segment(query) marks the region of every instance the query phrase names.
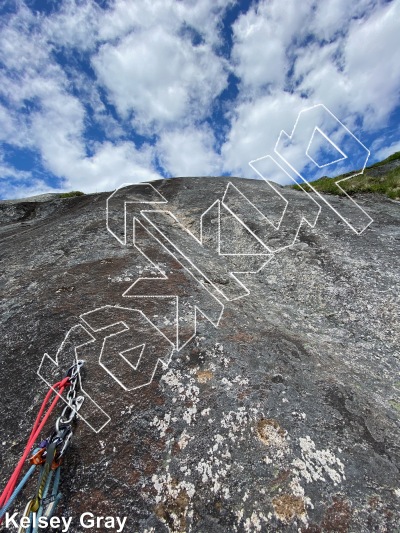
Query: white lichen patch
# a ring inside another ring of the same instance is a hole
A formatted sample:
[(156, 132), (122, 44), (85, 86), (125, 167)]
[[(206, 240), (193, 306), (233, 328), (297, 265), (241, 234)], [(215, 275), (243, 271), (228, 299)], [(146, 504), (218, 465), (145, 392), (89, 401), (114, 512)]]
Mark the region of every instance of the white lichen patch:
[(204, 457), (197, 463), (196, 470), (201, 476), (201, 482), (208, 485), (213, 493), (216, 494), (220, 493), (223, 498), (227, 499), (230, 497), (229, 492), (229, 487), (224, 485), (224, 481), (228, 473), (233, 466), (229, 460), (231, 456), (227, 444), (225, 444), (225, 439), (221, 434), (216, 434), (211, 445), (208, 449), (205, 457)]
[(196, 380), (192, 377), (184, 378), (179, 370), (170, 369), (161, 379), (167, 383), (172, 390), (173, 393), (179, 395), (175, 401), (180, 400), (183, 405), (187, 406), (182, 416), (183, 420), (190, 426), (197, 414), (197, 405), (200, 399), (199, 396), (200, 389), (196, 384)]
[(165, 436), (167, 430), (170, 424), (171, 419), (171, 415), (170, 413), (166, 413), (163, 419), (158, 418), (160, 417), (155, 416), (150, 424), (151, 425), (155, 427), (159, 430), (161, 438)]
[(153, 485), (157, 492), (156, 499), (155, 497), (156, 503), (158, 503), (169, 497), (173, 499), (177, 498), (183, 488), (190, 498), (194, 497), (195, 491), (195, 486), (191, 483), (185, 480), (178, 482), (173, 480), (171, 475), (168, 471), (166, 474), (159, 475), (155, 474), (152, 477)]
[[(159, 476), (155, 474), (152, 477), (153, 485), (157, 493), (155, 498), (156, 502), (156, 514), (164, 523), (170, 532), (176, 532), (187, 531), (187, 519), (192, 516), (191, 502), (195, 492), (195, 488), (193, 484), (185, 480), (181, 481), (172, 478), (169, 472)], [(168, 516), (168, 522), (166, 519)]]
[(226, 378), (225, 377), (221, 379), (222, 386), (223, 384), (227, 389), (231, 389), (233, 385), (233, 383)]
[(248, 378), (244, 378), (241, 376), (237, 376), (233, 379), (233, 383), (237, 383), (240, 386), (245, 386), (249, 384), (249, 380)]
[(284, 429), (280, 427), (277, 421), (273, 419), (266, 419), (262, 418), (257, 425), (257, 434), (259, 439), (267, 446), (271, 448), (270, 455), (276, 460), (282, 458), (287, 452), (288, 445), (287, 440), (287, 433)]
[(237, 442), (245, 440), (249, 432), (253, 432), (252, 424), (250, 424), (257, 414), (259, 412), (254, 407), (247, 412), (244, 407), (240, 407), (237, 411), (231, 411), (228, 413), (222, 413), (221, 427), (228, 430), (228, 437), (233, 442)]
[[(205, 356), (210, 363), (210, 368), (212, 371), (216, 371), (218, 365), (227, 368), (230, 363), (230, 358), (225, 355), (223, 345), (217, 342), (212, 348), (205, 351)], [(197, 338), (198, 345), (201, 339)]]
[(268, 525), (269, 519), (262, 512), (257, 510), (253, 510), (251, 516), (244, 519), (244, 509), (240, 509), (239, 511), (236, 511), (237, 522), (234, 526), (234, 531), (244, 531), (247, 533), (263, 530), (263, 523)]
[[(262, 417), (257, 406), (247, 409), (242, 406), (230, 411), (219, 411), (212, 409), (213, 420), (210, 418), (211, 408), (201, 404), (201, 391), (213, 384), (203, 379), (205, 370), (197, 366), (185, 372), (170, 368), (161, 381), (170, 388), (175, 404), (179, 404), (179, 413), (167, 414), (162, 418), (154, 417), (153, 424), (164, 438), (167, 432), (172, 437), (167, 446), (169, 455), (163, 475), (153, 477), (154, 488), (157, 494), (158, 516), (162, 517), (164, 512), (169, 512), (169, 518), (164, 522), (170, 531), (176, 531), (190, 516), (195, 490), (208, 490), (211, 497), (225, 501), (232, 498), (231, 478), (245, 469), (238, 459), (238, 451), (243, 447), (250, 449), (259, 439), (265, 447), (264, 466), (277, 470), (275, 504), (271, 503), (275, 516), (288, 522), (296, 518), (307, 525), (307, 509), (313, 505), (301, 485), (304, 472), (309, 473), (312, 464), (311, 479), (316, 478), (321, 471), (335, 480), (335, 475), (343, 475), (340, 461), (327, 450), (317, 451), (311, 440), (301, 441), (302, 457), (293, 461), (290, 437), (276, 420)], [(270, 493), (270, 486), (256, 485), (243, 492), (244, 508), (237, 511), (237, 523), (232, 527), (236, 531), (263, 531), (271, 520), (260, 511), (259, 497), (264, 493), (262, 500)], [(215, 345), (208, 355), (207, 372), (210, 372), (210, 380), (220, 380), (227, 392), (248, 385), (248, 378), (219, 376), (224, 366), (223, 346)], [(198, 445), (202, 435), (198, 428), (205, 424), (210, 428), (211, 421), (213, 430), (205, 447)], [(192, 446), (196, 446), (196, 461), (188, 463)], [(177, 508), (181, 509), (171, 530), (171, 517)], [(289, 474), (285, 474), (290, 463), (298, 465)], [(178, 478), (170, 478), (173, 471)], [(300, 412), (298, 418), (305, 419)], [(199, 449), (204, 450), (199, 457)], [(182, 501), (185, 507), (182, 512)]]
[(225, 500), (226, 498), (226, 500), (230, 498), (230, 492), (229, 487), (223, 487), (222, 490), (222, 494), (224, 498)]
[(304, 438), (300, 438), (299, 441), (301, 452), (301, 458), (296, 458), (292, 463), (300, 477), (304, 478), (308, 483), (319, 480), (326, 481), (326, 475), (333, 481), (334, 485), (341, 483), (345, 479), (344, 470), (344, 466), (340, 459), (336, 457), (332, 451), (328, 449), (317, 450), (315, 444), (308, 435)]
[(289, 484), (289, 486), (291, 490), (291, 494), (302, 498), (306, 506), (312, 509), (314, 508), (314, 506), (310, 498), (305, 496), (305, 492), (303, 487), (300, 484), (300, 479), (299, 477), (295, 475), (291, 480)]
[(192, 438), (187, 432), (188, 431), (184, 430), (181, 435), (178, 441), (177, 442), (180, 449), (184, 449)]

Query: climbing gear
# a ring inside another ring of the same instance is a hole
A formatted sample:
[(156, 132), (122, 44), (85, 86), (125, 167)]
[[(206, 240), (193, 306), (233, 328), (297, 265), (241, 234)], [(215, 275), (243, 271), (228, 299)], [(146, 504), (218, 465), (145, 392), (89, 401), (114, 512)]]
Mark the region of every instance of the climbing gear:
[[(31, 517), (35, 514), (35, 524), (42, 515), (50, 520), (61, 497), (59, 490), (60, 472), (60, 467), (64, 455), (71, 441), (72, 435), (72, 425), (75, 420), (84, 400), (83, 396), (78, 395), (80, 369), (84, 362), (80, 360), (69, 368), (65, 377), (50, 388), (43, 402), (35, 421), (23, 453), (0, 498), (0, 522), (36, 469), (40, 467), (39, 480), (35, 496), (26, 505), (23, 516)], [(67, 387), (66, 404), (56, 421), (53, 433), (36, 447), (29, 459), (31, 466), (17, 486), (17, 484), (21, 471), (38, 437), (63, 393)], [(32, 525), (27, 528), (21, 526), (18, 533), (37, 533), (37, 526)], [(55, 391), (56, 396), (46, 410), (51, 397)]]

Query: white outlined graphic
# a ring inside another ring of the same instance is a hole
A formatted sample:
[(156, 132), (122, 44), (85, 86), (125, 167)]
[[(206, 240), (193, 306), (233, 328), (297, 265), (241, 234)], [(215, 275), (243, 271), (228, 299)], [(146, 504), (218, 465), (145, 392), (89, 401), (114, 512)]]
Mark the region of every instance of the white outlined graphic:
[[(101, 332), (105, 333), (114, 326), (122, 326), (119, 331), (104, 336), (101, 351), (97, 363), (126, 391), (133, 391), (151, 383), (160, 363), (166, 369), (171, 359), (174, 347), (167, 337), (140, 310), (117, 306), (104, 306), (84, 314), (80, 317), (91, 330), (97, 334)], [(138, 355), (134, 358), (129, 357), (128, 352)], [(114, 314), (122, 314), (122, 317), (116, 318)], [(145, 352), (146, 357), (142, 357)]]
[[(196, 272), (195, 277), (199, 279), (204, 278), (205, 282), (211, 284), (218, 293), (227, 301), (233, 301), (249, 294), (249, 290), (245, 286), (235, 275), (236, 272), (230, 272), (227, 268), (224, 254), (218, 253), (204, 246), (203, 239), (203, 227), (201, 227), (201, 236), (198, 240), (189, 230), (185, 228), (173, 214), (169, 212), (152, 211), (152, 212), (145, 211), (141, 214), (151, 225), (154, 230), (174, 248), (174, 256), (180, 260), (191, 273)], [(161, 219), (168, 224), (168, 232), (161, 230)], [(214, 280), (214, 275), (223, 280), (223, 284), (217, 284)], [(264, 266), (268, 261), (261, 257), (262, 260), (258, 270)], [(218, 241), (220, 244), (220, 222), (218, 228)], [(202, 252), (200, 256), (199, 252), (200, 248)], [(166, 217), (171, 217), (168, 221)], [(203, 217), (200, 222), (203, 223)], [(262, 256), (266, 254), (258, 254)]]
[[(117, 188), (106, 200), (106, 221), (108, 231), (123, 245), (127, 245), (127, 217), (129, 204), (144, 204), (142, 205), (163, 204), (169, 203), (157, 190), (151, 183), (136, 184), (133, 190), (132, 185), (126, 183)], [(154, 200), (142, 199), (147, 197), (149, 193), (156, 198)], [(123, 236), (121, 239), (121, 228)]]
[[(63, 402), (68, 405), (67, 401), (52, 387), (54, 379), (50, 374), (56, 370), (64, 371), (71, 363), (78, 364), (78, 350), (83, 347), (94, 342), (95, 338), (83, 325), (77, 324), (68, 330), (56, 354), (54, 360), (49, 354), (45, 353), (40, 364), (37, 374), (56, 394), (58, 394)], [(92, 398), (85, 390), (82, 384), (80, 371), (78, 376), (80, 387), (80, 393), (85, 399), (81, 408), (76, 414), (82, 420), (96, 433), (100, 432), (110, 421), (110, 417)]]
[[(237, 185), (229, 181), (221, 198), (217, 198), (200, 215), (199, 237), (188, 229), (170, 209), (169, 201), (150, 183), (122, 185), (108, 197), (106, 207), (106, 228), (121, 245), (126, 246), (132, 229), (132, 244), (151, 266), (152, 275), (138, 277), (121, 296), (132, 299), (132, 307), (107, 305), (79, 315), (82, 322), (69, 330), (54, 359), (45, 353), (37, 374), (50, 386), (52, 381), (48, 374), (72, 358), (67, 352), (73, 349), (74, 361), (78, 360), (77, 350), (102, 339), (102, 347), (90, 363), (96, 365), (124, 391), (134, 391), (152, 383), (158, 367), (167, 368), (175, 352), (182, 350), (196, 335), (198, 319), (201, 315), (215, 327), (219, 326), (227, 302), (235, 301), (250, 294), (250, 290), (240, 278), (240, 274), (257, 274), (278, 254), (295, 243), (303, 224), (314, 228), (321, 212), (321, 204), (304, 187), (297, 206), (289, 201), (267, 176), (278, 175), (297, 184), (299, 178), (357, 234), (361, 234), (374, 220), (350, 197), (351, 203), (340, 212), (305, 179), (310, 165), (319, 170), (347, 163), (363, 169), (337, 181), (336, 185), (344, 192), (339, 183), (363, 172), (370, 152), (326, 107), (321, 104), (300, 112), (290, 136), (282, 130), (275, 147), (275, 152), (280, 158), (282, 165), (269, 155), (250, 161), (249, 165), (262, 179), (259, 197), (250, 201), (246, 181)], [(78, 415), (97, 433), (109, 422), (110, 416), (82, 389), (87, 400)], [(334, 154), (327, 159), (324, 148), (334, 149)], [(295, 173), (296, 179), (283, 166)], [(235, 231), (242, 239), (233, 238)]]
[[(166, 247), (162, 242), (158, 239), (139, 221), (135, 218), (133, 222), (133, 239), (135, 247), (153, 266), (160, 273), (155, 277), (140, 277), (123, 293), (123, 297), (151, 300), (173, 299), (175, 305), (173, 326), (175, 330), (168, 335), (164, 329), (160, 329), (166, 337), (172, 340), (176, 350), (180, 350), (195, 336), (198, 312), (204, 316), (214, 327), (218, 326), (224, 310), (224, 306), (217, 296), (210, 291), (205, 281), (197, 279)], [(179, 282), (184, 293), (189, 293), (190, 297), (181, 296), (177, 293), (177, 279), (171, 281), (169, 276), (178, 275), (180, 266), (187, 273), (186, 280), (181, 276)], [(157, 260), (167, 264), (171, 261), (177, 262), (178, 268), (171, 266), (169, 274), (162, 272), (155, 262)], [(192, 314), (191, 327), (192, 331), (181, 333), (180, 321)], [(167, 288), (164, 282), (168, 282), (169, 292), (166, 292)], [(140, 310), (140, 300), (137, 304)]]
[[(319, 168), (323, 168), (342, 161), (348, 158), (348, 157), (334, 142), (333, 143), (317, 125), (314, 129), (305, 153), (310, 160)], [(317, 132), (342, 156), (332, 160), (328, 162), (323, 164), (319, 164), (310, 154), (310, 150), (312, 146), (315, 139), (315, 135)]]
[[(85, 366), (97, 365), (104, 369), (109, 376), (116, 381), (121, 388), (127, 391), (133, 391), (151, 383), (159, 365), (167, 368), (175, 349), (173, 344), (140, 310), (124, 307), (107, 305), (83, 314), (79, 316), (84, 325), (78, 324), (68, 330), (53, 360), (48, 353), (44, 354), (37, 373), (42, 380), (51, 388), (54, 381), (52, 374), (55, 370), (62, 370), (70, 364), (72, 352), (72, 359), (75, 363), (80, 359), (78, 355), (79, 349), (95, 342), (96, 338), (92, 333), (104, 335), (101, 351), (96, 360), (92, 361), (86, 360)], [(96, 433), (100, 432), (111, 420), (109, 415), (93, 399), (83, 387), (80, 373), (78, 373), (81, 394), (85, 399), (77, 415), (82, 420)], [(121, 326), (120, 331), (106, 335), (112, 326)], [(115, 368), (115, 363), (121, 360), (123, 368), (122, 373), (124, 377), (120, 380), (121, 366)], [(136, 361), (132, 362), (133, 358), (129, 356), (128, 352), (137, 353)], [(114, 317), (115, 313), (125, 315), (124, 319)], [(128, 325), (129, 320), (134, 327)], [(150, 353), (150, 357), (142, 357)], [(66, 403), (64, 397), (59, 397)], [(114, 365), (110, 370), (109, 365)], [(159, 355), (164, 352), (163, 356)]]
[[(301, 210), (296, 206), (291, 205), (281, 192), (268, 180), (264, 176), (266, 164), (274, 167), (275, 172), (278, 172), (291, 179), (290, 175), (269, 155), (250, 162), (249, 165), (264, 179), (263, 188), (274, 191), (274, 195), (266, 194), (267, 204), (278, 201), (283, 203), (284, 209), (278, 208), (278, 217), (274, 218), (265, 214), (236, 187), (230, 183), (227, 188), (222, 201), (224, 207), (242, 222), (259, 242), (265, 246), (269, 253), (276, 253), (294, 244), (302, 225), (306, 224), (314, 229), (322, 208), (319, 205), (311, 195), (304, 191), (305, 195), (301, 202), (305, 203)], [(259, 233), (257, 236), (250, 228), (256, 221)]]
[[(360, 234), (374, 221), (340, 185), (340, 183), (364, 172), (370, 152), (333, 113), (322, 104), (318, 104), (310, 108), (300, 111), (290, 135), (282, 130), (277, 141), (274, 151), (303, 182), (307, 184), (318, 197), (322, 201), (356, 233)], [(307, 163), (314, 163), (319, 169), (340, 163), (346, 158), (353, 169), (357, 169), (348, 176), (334, 182), (351, 203), (347, 207), (345, 215), (334, 207), (325, 196), (321, 195), (312, 185), (307, 178)], [(319, 165), (315, 162), (315, 158), (310, 157), (309, 152), (317, 130), (343, 157), (336, 159), (325, 165)]]

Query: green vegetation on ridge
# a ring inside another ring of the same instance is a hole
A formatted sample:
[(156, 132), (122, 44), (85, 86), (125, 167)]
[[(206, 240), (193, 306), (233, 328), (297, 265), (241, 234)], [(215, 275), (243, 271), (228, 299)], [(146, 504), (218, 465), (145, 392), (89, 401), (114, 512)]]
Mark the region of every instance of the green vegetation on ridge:
[[(349, 196), (357, 193), (376, 193), (385, 195), (390, 198), (400, 200), (400, 152), (396, 152), (384, 160), (374, 164), (366, 168), (363, 173), (340, 183), (340, 185)], [(344, 196), (344, 194), (334, 182), (352, 175), (355, 171), (333, 178), (324, 177), (312, 182), (313, 188), (319, 192), (329, 194)], [(288, 187), (298, 190), (304, 189), (309, 192), (312, 190), (306, 183)]]
[(73, 197), (80, 196), (84, 195), (84, 193), (80, 191), (70, 191), (72, 192), (61, 193), (58, 195), (60, 199), (61, 198), (68, 198)]

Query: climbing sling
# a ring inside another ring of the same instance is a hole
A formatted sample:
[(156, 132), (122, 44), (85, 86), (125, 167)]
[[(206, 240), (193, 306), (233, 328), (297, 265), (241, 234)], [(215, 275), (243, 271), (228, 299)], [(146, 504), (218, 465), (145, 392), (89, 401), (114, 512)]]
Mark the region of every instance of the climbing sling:
[[(17, 465), (0, 497), (0, 524), (21, 491), (37, 469), (39, 469), (39, 479), (35, 496), (27, 503), (23, 516), (30, 518), (28, 527), (21, 526), (18, 533), (37, 533), (39, 526), (39, 520), (42, 516), (49, 520), (53, 515), (62, 495), (59, 491), (60, 473), (60, 467), (64, 455), (71, 441), (73, 430), (72, 425), (75, 420), (84, 400), (83, 396), (78, 395), (80, 370), (84, 362), (80, 360), (70, 367), (65, 377), (50, 388), (43, 402), (35, 421), (23, 453)], [(41, 432), (58, 402), (67, 388), (68, 390), (63, 411), (56, 421), (53, 433), (35, 448), (29, 460), (31, 466), (18, 484), (18, 480), (26, 460), (30, 454)], [(48, 406), (53, 393), (57, 394)]]

